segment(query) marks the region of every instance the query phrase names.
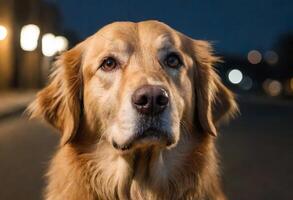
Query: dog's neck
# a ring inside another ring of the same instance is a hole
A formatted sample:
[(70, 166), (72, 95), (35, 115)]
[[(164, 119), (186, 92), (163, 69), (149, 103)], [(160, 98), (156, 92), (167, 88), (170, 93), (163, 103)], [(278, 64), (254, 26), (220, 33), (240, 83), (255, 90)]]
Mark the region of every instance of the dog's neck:
[[(93, 190), (99, 198), (103, 199), (105, 196), (112, 200), (119, 196), (119, 199), (178, 199), (183, 197), (187, 197), (188, 193), (192, 193), (193, 196), (201, 194), (204, 186), (200, 184), (204, 174), (204, 170), (212, 170), (208, 174), (214, 173), (215, 169), (202, 168), (210, 164), (207, 162), (215, 162), (210, 166), (216, 166), (213, 149), (213, 144), (210, 140), (204, 141), (210, 145), (202, 152), (198, 151), (199, 147), (193, 146), (197, 143), (195, 138), (189, 136), (181, 139), (175, 147), (168, 149), (154, 148), (154, 147), (136, 150), (128, 154), (119, 154), (108, 142), (102, 142), (90, 153), (84, 154), (80, 154), (83, 158), (88, 160), (85, 171), (90, 172), (91, 176), (87, 178)], [(204, 181), (209, 183), (209, 180)]]

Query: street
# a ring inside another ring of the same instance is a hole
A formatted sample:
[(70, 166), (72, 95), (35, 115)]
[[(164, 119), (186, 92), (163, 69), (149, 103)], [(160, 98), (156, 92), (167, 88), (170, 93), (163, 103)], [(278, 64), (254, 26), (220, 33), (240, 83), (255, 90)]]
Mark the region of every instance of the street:
[(293, 183), (293, 104), (275, 102), (271, 103), (257, 102), (258, 103), (249, 102), (240, 104), (241, 115), (237, 120), (233, 121), (221, 131), (221, 135), (219, 141), (219, 149), (222, 160), (224, 185), (225, 191), (227, 192), (229, 199), (234, 200), (289, 200), (293, 199), (292, 187)]
[[(220, 154), (224, 186), (225, 191), (230, 200), (289, 200), (293, 199), (292, 187), (293, 183), (293, 103), (273, 101), (266, 101), (266, 103), (245, 100), (240, 103), (241, 115), (230, 123), (221, 129), (218, 144)], [(53, 130), (43, 123), (36, 121), (27, 121), (25, 117), (16, 116), (0, 120), (0, 199), (3, 200), (34, 200), (41, 199), (41, 195), (44, 184), (44, 173), (50, 158), (57, 144), (58, 136)]]

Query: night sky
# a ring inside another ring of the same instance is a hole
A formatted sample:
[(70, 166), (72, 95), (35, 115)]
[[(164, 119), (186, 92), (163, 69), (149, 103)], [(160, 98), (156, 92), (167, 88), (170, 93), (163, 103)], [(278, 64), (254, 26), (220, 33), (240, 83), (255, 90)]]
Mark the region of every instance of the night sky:
[(257, 49), (263, 52), (272, 49), (281, 35), (289, 32), (293, 32), (293, 0), (227, 0), (223, 1), (215, 0), (176, 0), (168, 1), (150, 0), (146, 1), (130, 0), (89, 0), (85, 1), (77, 0), (47, 0), (47, 1), (56, 3), (60, 10), (63, 22), (64, 29), (69, 29), (75, 31), (81, 39), (82, 39), (97, 31), (101, 27), (113, 21), (139, 21), (149, 19), (156, 19), (164, 22), (176, 29), (194, 38), (213, 41), (218, 52), (227, 54), (240, 55), (246, 55), (249, 50), (253, 49)]

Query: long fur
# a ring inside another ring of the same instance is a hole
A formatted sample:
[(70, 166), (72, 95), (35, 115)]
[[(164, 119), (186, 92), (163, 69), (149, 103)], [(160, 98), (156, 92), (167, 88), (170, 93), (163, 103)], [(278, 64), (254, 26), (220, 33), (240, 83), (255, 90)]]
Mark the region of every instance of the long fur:
[[(45, 200), (75, 200), (118, 199), (149, 200), (172, 199), (197, 200), (225, 200), (226, 198), (221, 188), (219, 174), (217, 152), (215, 146), (215, 139), (217, 126), (221, 121), (226, 120), (234, 115), (237, 109), (233, 94), (223, 85), (214, 71), (212, 66), (220, 60), (212, 54), (210, 43), (202, 41), (188, 39), (190, 47), (186, 46), (189, 50), (194, 61), (193, 90), (194, 101), (193, 105), (194, 111), (194, 116), (185, 114), (180, 122), (180, 139), (173, 148), (160, 149), (155, 147), (138, 149), (130, 154), (118, 154), (108, 141), (102, 139), (102, 131), (97, 129), (96, 133), (91, 132), (90, 123), (87, 117), (81, 115), (79, 93), (84, 85), (80, 80), (83, 55), (88, 46), (86, 45), (94, 39), (90, 39), (62, 55), (59, 60), (50, 84), (38, 94), (37, 98), (28, 109), (31, 117), (42, 117), (62, 133), (62, 139), (56, 154), (51, 162), (47, 175), (48, 179), (48, 184), (45, 190)], [(162, 27), (162, 23), (151, 21), (147, 23)], [(94, 118), (106, 118), (107, 115), (100, 116), (94, 113)]]

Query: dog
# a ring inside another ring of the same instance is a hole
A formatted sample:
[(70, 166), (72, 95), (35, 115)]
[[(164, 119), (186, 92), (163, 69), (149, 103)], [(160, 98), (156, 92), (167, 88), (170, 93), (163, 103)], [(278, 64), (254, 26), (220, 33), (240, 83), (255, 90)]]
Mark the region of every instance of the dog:
[(135, 23), (131, 22), (115, 22), (106, 26), (57, 58), (50, 83), (38, 93), (35, 101), (27, 108), (31, 118), (42, 118), (62, 133), (57, 152), (50, 164), (47, 176), (47, 185), (44, 196), (45, 200), (94, 200), (98, 199), (167, 200), (222, 200), (226, 199), (221, 187), (217, 154), (215, 143), (218, 125), (234, 116), (237, 110), (234, 94), (223, 85), (212, 67), (221, 59), (214, 55), (211, 45), (206, 41), (192, 39), (161, 22), (152, 20)]

